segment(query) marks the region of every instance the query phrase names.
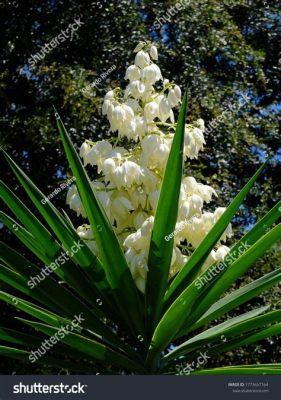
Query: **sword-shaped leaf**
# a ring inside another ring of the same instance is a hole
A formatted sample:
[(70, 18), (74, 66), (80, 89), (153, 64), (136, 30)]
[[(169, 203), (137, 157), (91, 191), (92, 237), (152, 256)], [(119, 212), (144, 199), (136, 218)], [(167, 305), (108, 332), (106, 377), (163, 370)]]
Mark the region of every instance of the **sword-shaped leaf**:
[(164, 239), (174, 231), (177, 219), (179, 197), (181, 185), (183, 166), (183, 151), (185, 128), (185, 121), (187, 102), (187, 92), (183, 98), (181, 109), (170, 153), (167, 162), (156, 212), (151, 238), (148, 261), (148, 271), (146, 287), (147, 330), (151, 336), (160, 317), (163, 303), (163, 299), (167, 286), (171, 261), (173, 250), (173, 239), (169, 240)]

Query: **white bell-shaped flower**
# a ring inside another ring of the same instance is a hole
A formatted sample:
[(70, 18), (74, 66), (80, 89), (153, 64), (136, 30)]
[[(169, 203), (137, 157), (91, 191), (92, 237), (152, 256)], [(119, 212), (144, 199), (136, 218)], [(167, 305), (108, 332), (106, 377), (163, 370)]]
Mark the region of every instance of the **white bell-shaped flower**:
[(125, 104), (129, 106), (134, 112), (137, 112), (141, 110), (139, 103), (136, 99), (130, 98), (127, 99)]
[(143, 224), (148, 217), (147, 213), (146, 213), (143, 211), (134, 211), (132, 214), (132, 218), (133, 224), (135, 228), (136, 229), (140, 229)]
[(140, 186), (138, 187), (132, 191), (131, 191), (130, 195), (131, 201), (135, 209), (140, 208), (145, 209), (146, 204), (147, 200), (147, 195), (143, 189), (142, 186)]
[(171, 107), (173, 107), (177, 106), (180, 100), (177, 97), (175, 93), (175, 90), (174, 89), (170, 89), (168, 95), (168, 100)]
[(179, 249), (175, 246), (173, 249), (171, 264), (170, 275), (172, 276), (176, 274), (181, 268), (182, 267), (186, 264), (187, 260), (187, 256), (183, 255)]
[(149, 65), (150, 63), (150, 58), (148, 53), (142, 50), (138, 52), (135, 57), (135, 65), (140, 68), (142, 69)]
[(148, 122), (149, 122), (153, 121), (157, 116), (158, 118), (159, 110), (159, 106), (156, 102), (152, 101), (152, 102), (147, 103), (144, 108), (144, 116)]
[(185, 130), (185, 142), (184, 153), (188, 158), (193, 159), (198, 157), (198, 154), (200, 150), (202, 150), (205, 143), (205, 141), (203, 133), (200, 129), (195, 127), (191, 128), (187, 126)]
[(125, 161), (122, 165), (117, 167), (113, 173), (112, 181), (116, 184), (117, 188), (119, 189), (123, 187), (130, 188), (134, 184), (139, 185), (141, 182), (141, 169), (139, 165), (134, 162), (130, 161)]
[(155, 70), (152, 65), (150, 65), (146, 67), (142, 70), (142, 79), (144, 83), (144, 84), (153, 85), (157, 80), (157, 75)]
[(201, 211), (203, 207), (203, 199), (198, 195), (195, 194), (189, 197), (188, 196), (188, 200), (190, 212), (192, 215), (196, 214), (201, 213)]
[(141, 76), (141, 72), (139, 68), (135, 65), (132, 65), (127, 68), (125, 78), (126, 79), (131, 80), (129, 81), (139, 80)]
[(135, 119), (135, 125), (136, 123), (135, 130), (136, 140), (141, 138), (144, 137), (147, 131), (147, 124), (145, 118), (144, 118), (140, 116), (136, 116)]
[(216, 253), (216, 257), (217, 261), (223, 261), (226, 255), (229, 253), (230, 249), (230, 248), (224, 245), (222, 245), (217, 249)]
[(88, 240), (93, 240), (94, 238), (93, 232), (92, 231), (90, 227), (86, 225), (82, 225), (77, 228), (77, 230), (76, 230), (81, 239)]
[(114, 107), (111, 101), (109, 100), (104, 100), (102, 107), (102, 114), (105, 115), (109, 114), (110, 112), (112, 115), (112, 111), (114, 110)]
[[(142, 78), (143, 82), (147, 85), (153, 85), (159, 80), (163, 79), (162, 76), (161, 72), (159, 68), (156, 64), (150, 64), (150, 65), (144, 68), (142, 72)], [(148, 91), (149, 87), (147, 90)]]
[(97, 142), (85, 156), (84, 159), (84, 164), (97, 165), (98, 167), (98, 172), (102, 171), (101, 170), (103, 161), (107, 158), (108, 158), (112, 150), (112, 146), (108, 141), (104, 140)]
[(159, 117), (162, 122), (166, 122), (170, 115), (171, 107), (171, 106), (168, 100), (164, 95), (159, 104)]
[(151, 170), (146, 167), (141, 167), (141, 171), (140, 180), (147, 192), (153, 191), (159, 184), (159, 179)]
[(69, 205), (70, 209), (76, 212), (78, 216), (82, 215), (80, 216), (86, 217), (86, 214), (79, 195), (78, 193), (72, 196), (69, 201)]
[(135, 209), (130, 201), (128, 196), (125, 191), (117, 191), (111, 198), (111, 212), (113, 216), (116, 216), (124, 218), (128, 217), (131, 214), (129, 213)]
[(111, 90), (107, 92), (104, 99), (106, 100), (110, 100), (114, 99), (114, 92), (115, 91)]
[(114, 118), (117, 122), (118, 123), (122, 123), (124, 122), (126, 118), (126, 114), (124, 108), (120, 105), (119, 105), (115, 107), (112, 114), (112, 118)]
[(204, 132), (205, 128), (205, 124), (203, 119), (199, 118), (201, 119), (199, 119), (196, 121), (200, 130), (203, 132)]
[(198, 183), (196, 189), (195, 193), (196, 193), (207, 203), (209, 203), (211, 200), (213, 195), (217, 197), (217, 194), (215, 190), (211, 187), (207, 185), (199, 184)]
[(156, 211), (159, 198), (160, 194), (160, 190), (155, 190), (151, 192), (148, 195), (149, 202), (153, 210)]
[(135, 81), (130, 82), (125, 91), (125, 98), (131, 96), (136, 99), (138, 99), (142, 98), (145, 92), (146, 88), (144, 84), (138, 80), (133, 80)]
[(66, 204), (68, 204), (69, 206), (71, 198), (78, 193), (77, 186), (73, 184), (74, 185), (71, 185), (67, 192), (66, 200)]
[(187, 201), (185, 201), (180, 205), (179, 212), (179, 216), (181, 219), (185, 219), (189, 217), (190, 213), (190, 202), (186, 200)]

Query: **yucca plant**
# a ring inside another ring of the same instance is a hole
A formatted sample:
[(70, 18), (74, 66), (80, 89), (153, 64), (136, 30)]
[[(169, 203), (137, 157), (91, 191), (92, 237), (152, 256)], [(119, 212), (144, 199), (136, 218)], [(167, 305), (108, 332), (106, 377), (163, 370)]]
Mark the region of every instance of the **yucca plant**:
[[(207, 359), (281, 333), (281, 310), (270, 311), (270, 306), (261, 307), (214, 325), (215, 321), (281, 281), (281, 273), (278, 269), (226, 295), (226, 291), (280, 238), (281, 224), (274, 226), (281, 213), (281, 202), (275, 205), (263, 218), (232, 247), (222, 263), (214, 263), (206, 268), (202, 267), (265, 166), (264, 163), (231, 203), (188, 259), (184, 266), (173, 276), (169, 276), (174, 240), (165, 240), (175, 229), (177, 220), (179, 195), (183, 168), (183, 154), (187, 97), (186, 93), (183, 99), (175, 133), (164, 174), (150, 241), (146, 286), (143, 292), (137, 289), (119, 240), (64, 126), (57, 112), (55, 114), (60, 135), (88, 221), (94, 234), (99, 256), (82, 242), (66, 213), (59, 211), (45, 196), (7, 154), (3, 154), (14, 173), (46, 223), (42, 223), (2, 181), (0, 187), (1, 198), (15, 215), (17, 221), (1, 211), (0, 219), (38, 259), (38, 265), (31, 262), (9, 246), (0, 242), (0, 280), (14, 289), (13, 294), (4, 291), (0, 291), (0, 299), (27, 314), (31, 319), (16, 318), (30, 328), (24, 332), (0, 327), (0, 355), (28, 361), (36, 361), (41, 364), (67, 369), (70, 373), (159, 374), (193, 373), (198, 374), (237, 374), (281, 373), (281, 364), (245, 365), (208, 369), (206, 364), (200, 367), (198, 361), (203, 351)], [(37, 285), (30, 285), (30, 277), (41, 273), (40, 264), (51, 265), (66, 252), (71, 256)], [(48, 338), (52, 344), (42, 357), (35, 357), (37, 351)], [(82, 314), (82, 322), (74, 327), (71, 321)], [(70, 325), (72, 330), (65, 331)], [(63, 327), (64, 334), (59, 335)]]

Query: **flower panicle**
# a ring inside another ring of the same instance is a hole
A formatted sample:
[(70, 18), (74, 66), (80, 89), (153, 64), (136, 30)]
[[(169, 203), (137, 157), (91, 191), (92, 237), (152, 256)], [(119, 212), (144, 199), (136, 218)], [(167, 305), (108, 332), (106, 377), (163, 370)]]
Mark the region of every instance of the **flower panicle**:
[[(80, 155), (85, 165), (96, 166), (101, 178), (92, 183), (123, 248), (131, 272), (137, 287), (141, 292), (145, 292), (149, 246), (160, 189), (173, 138), (175, 124), (174, 109), (180, 105), (182, 96), (180, 87), (162, 76), (161, 70), (156, 63), (158, 59), (158, 52), (156, 46), (149, 42), (141, 42), (135, 49), (135, 62), (126, 69), (125, 78), (128, 82), (124, 91), (119, 88), (106, 92), (102, 107), (102, 113), (109, 121), (111, 133), (116, 133), (123, 147), (106, 140), (101, 140), (95, 143), (85, 140), (80, 149)], [(196, 181), (194, 177), (186, 176), (182, 178), (177, 225), (174, 236), (174, 246), (170, 272), (172, 275), (179, 271), (190, 255), (188, 246), (196, 249), (223, 212), (224, 208), (217, 208), (214, 213), (203, 211), (204, 203), (209, 203), (217, 194), (213, 188)], [(204, 133), (204, 121), (200, 119), (191, 124), (185, 125), (184, 151), (185, 159), (196, 159), (205, 144)], [(203, 268), (222, 259), (230, 249), (221, 243), (233, 235), (230, 224), (219, 241), (217, 248), (212, 251)], [(80, 215), (85, 218), (85, 213), (75, 185), (72, 185), (67, 195), (67, 204)], [(85, 239), (88, 246), (98, 255), (93, 234), (89, 226), (84, 225), (76, 229), (81, 238)]]

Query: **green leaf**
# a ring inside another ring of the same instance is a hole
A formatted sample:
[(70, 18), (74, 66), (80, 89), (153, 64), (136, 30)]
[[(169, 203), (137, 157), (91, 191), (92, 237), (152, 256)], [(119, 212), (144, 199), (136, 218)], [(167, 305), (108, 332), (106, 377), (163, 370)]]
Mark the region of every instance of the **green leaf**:
[(0, 211), (0, 220), (17, 238), (29, 249), (40, 259), (41, 259), (45, 260), (45, 256), (44, 249), (40, 244), (40, 242), (29, 232), (10, 217), (4, 213)]
[(206, 236), (199, 246), (193, 253), (191, 257), (172, 282), (166, 294), (165, 299), (168, 305), (180, 294), (191, 281), (208, 256), (211, 251), (220, 238), (243, 201), (260, 174), (263, 170), (267, 162), (265, 162), (237, 195), (213, 227)]
[(150, 245), (148, 260), (148, 272), (146, 286), (147, 329), (151, 337), (161, 314), (163, 299), (167, 286), (171, 261), (173, 250), (173, 239), (169, 240), (164, 239), (174, 231), (177, 219), (179, 196), (182, 178), (183, 162), (183, 151), (185, 128), (185, 121), (187, 102), (187, 92), (183, 99), (180, 113), (170, 153), (168, 159), (162, 184), (154, 222)]
[[(232, 283), (247, 271), (252, 264), (256, 261), (276, 242), (281, 238), (281, 224), (279, 224), (258, 241), (229, 266), (222, 276), (218, 278), (207, 292), (205, 292), (200, 301), (193, 309), (192, 315), (189, 318), (188, 314), (185, 322), (186, 326), (190, 327), (209, 309), (210, 305), (217, 301), (222, 294), (231, 287)], [(198, 287), (198, 281), (196, 278), (194, 285)], [(204, 287), (198, 289), (199, 292), (202, 288), (204, 292)], [(208, 275), (208, 270), (204, 273)]]
[[(10, 343), (17, 344), (28, 348), (28, 350), (35, 350), (41, 347), (44, 340), (44, 338), (39, 336), (35, 336), (30, 334), (27, 334), (3, 327), (0, 327), (0, 339), (5, 342)], [(71, 349), (71, 353), (69, 354), (69, 350), (67, 346), (62, 343), (57, 343), (50, 351), (53, 355), (59, 359), (68, 355), (68, 358), (79, 360), (77, 359), (81, 359), (81, 363), (85, 363), (85, 360), (93, 362), (93, 358), (79, 351), (74, 348)], [(31, 354), (31, 351), (28, 353)], [(73, 363), (72, 366), (73, 369)], [(66, 366), (63, 367), (66, 368)]]
[(52, 257), (56, 257), (58, 250), (58, 244), (56, 244), (54, 239), (46, 228), (35, 216), (5, 184), (0, 180), (0, 197), (14, 214), (22, 223), (25, 227), (40, 243), (44, 244), (45, 250)]
[[(174, 302), (166, 312), (159, 323), (153, 336), (151, 346), (149, 352), (149, 359), (152, 360), (163, 350), (182, 328), (183, 323), (189, 325), (189, 316), (191, 320), (194, 318), (194, 314), (193, 310), (194, 304), (200, 293), (199, 291), (195, 279)], [(247, 251), (235, 262), (231, 266), (222, 277), (220, 281), (216, 282), (213, 289), (210, 292), (202, 301), (204, 305), (202, 312), (204, 312), (217, 298), (223, 292), (241, 275), (260, 257), (263, 255), (266, 250), (280, 238), (281, 225), (278, 225), (269, 232)], [(203, 314), (199, 313), (199, 317)]]
[[(73, 263), (71, 259), (65, 260), (61, 255), (65, 253), (62, 248), (60, 253), (56, 253), (56, 258), (50, 258), (48, 251), (44, 252), (44, 247), (41, 247), (39, 241), (35, 239), (32, 235), (11, 218), (0, 211), (0, 219), (21, 241), (25, 246), (29, 249), (42, 261), (48, 266), (53, 266), (54, 267), (53, 271), (55, 275), (58, 275), (61, 279), (69, 284), (69, 286), (76, 290), (77, 294), (82, 295), (84, 299), (88, 301), (94, 309), (97, 316), (102, 317), (106, 311), (108, 317), (109, 315), (114, 319), (115, 315), (105, 302), (102, 307), (98, 307), (96, 300), (93, 295), (94, 289), (84, 274), (84, 271)], [(57, 243), (53, 241), (52, 245), (57, 245)], [(60, 258), (61, 262), (57, 263)], [(60, 248), (58, 244), (58, 249)]]
[(281, 323), (275, 324), (267, 328), (259, 330), (258, 332), (242, 335), (241, 337), (230, 340), (225, 343), (212, 347), (207, 351), (211, 355), (215, 355), (226, 352), (251, 344), (256, 343), (269, 337), (275, 336), (279, 336), (281, 333)]
[(143, 321), (141, 307), (140, 298), (128, 266), (123, 252), (120, 246), (117, 238), (102, 206), (99, 201), (87, 174), (63, 124), (58, 114), (56, 112), (56, 119), (59, 131), (72, 172), (76, 179), (76, 183), (81, 200), (92, 228), (109, 284), (110, 284), (116, 303), (123, 318), (132, 331), (135, 337), (143, 333)]
[[(45, 227), (4, 183), (0, 181), (0, 196), (10, 209), (22, 223), (32, 236), (27, 235), (26, 231), (22, 231), (22, 228), (6, 214), (0, 213), (0, 217), (6, 225), (28, 248), (34, 252), (41, 261), (48, 265), (54, 262), (64, 254), (64, 250)], [(65, 281), (79, 293), (83, 293), (83, 296), (96, 310), (98, 314), (101, 310), (96, 309), (96, 299), (103, 296), (99, 293), (96, 288), (91, 285), (84, 271), (79, 265), (75, 265), (71, 259), (67, 260), (63, 260), (64, 264), (60, 263), (60, 268), (56, 268), (54, 272)], [(102, 309), (106, 307), (106, 303), (104, 300)], [(109, 312), (110, 308), (108, 306), (106, 312)], [(13, 229), (15, 224), (18, 230)], [(32, 239), (28, 241), (24, 239)]]
[(232, 338), (250, 331), (253, 331), (266, 325), (281, 321), (281, 312), (280, 310), (269, 312), (261, 316), (259, 315), (269, 308), (269, 306), (265, 306), (240, 315), (236, 317), (231, 318), (220, 324), (208, 329), (186, 341), (174, 349), (163, 358), (167, 361), (179, 356), (185, 355), (189, 352), (202, 348), (203, 345), (211, 343), (212, 341), (221, 340), (222, 337), (227, 338)]
[(42, 304), (49, 307), (54, 311), (58, 312), (63, 313), (63, 310), (59, 306), (43, 293), (38, 291), (35, 287), (32, 291), (27, 285), (27, 279), (22, 277), (21, 275), (3, 265), (0, 264), (0, 281), (4, 282), (8, 285), (27, 295), (36, 300)]
[(111, 365), (113, 365), (130, 370), (138, 372), (144, 372), (143, 367), (136, 362), (128, 358), (122, 354), (115, 351), (102, 344), (78, 334), (68, 331), (67, 333), (63, 332), (58, 333), (60, 330), (56, 328), (40, 323), (25, 320), (19, 317), (18, 319), (34, 328), (39, 330), (45, 334), (51, 337), (52, 336), (58, 337), (64, 343), (72, 348), (72, 347), (89, 356), (93, 357), (94, 360), (101, 362), (105, 362)]
[[(281, 202), (279, 202), (248, 232), (237, 242), (233, 245), (228, 254), (221, 263), (215, 263), (208, 268), (204, 273), (197, 277), (197, 282), (199, 286), (204, 284), (204, 289), (202, 293), (198, 298), (194, 306), (194, 310), (201, 305), (203, 298), (205, 298), (207, 293), (211, 290), (214, 285), (216, 280), (219, 280), (233, 262), (236, 259), (266, 233), (272, 224), (280, 217), (281, 213)], [(182, 331), (178, 333), (178, 336), (181, 336), (193, 330), (195, 325), (191, 325), (189, 320), (188, 328), (184, 327)], [(214, 277), (206, 282), (206, 278), (208, 275)], [(196, 320), (197, 315), (195, 311), (193, 321), (197, 321)], [(215, 277), (212, 273), (215, 268)], [(242, 298), (240, 305), (243, 301)], [(220, 265), (223, 268), (219, 268)]]
[[(61, 328), (61, 326), (71, 322), (71, 320), (67, 318), (62, 317), (46, 309), (22, 299), (18, 297), (15, 297), (7, 293), (0, 291), (0, 299), (13, 306), (21, 310), (37, 319), (55, 327)], [(117, 341), (116, 343), (114, 339), (113, 344), (111, 340), (110, 344), (114, 347), (121, 349), (134, 358), (138, 356), (128, 345), (122, 342)], [(101, 336), (98, 336), (99, 340), (101, 340)], [(91, 334), (95, 334), (93, 331)]]
[(242, 304), (248, 301), (254, 297), (267, 290), (281, 281), (281, 269), (277, 269), (246, 285), (234, 291), (228, 295), (219, 300), (211, 306), (201, 318), (191, 327), (187, 330), (190, 332), (201, 327), (205, 325), (211, 321), (218, 318), (229, 311), (236, 308)]
[[(98, 336), (111, 345), (119, 347), (124, 347), (124, 343), (103, 323), (98, 319), (94, 311), (92, 310), (77, 297), (64, 287), (65, 286), (60, 285), (49, 276), (45, 276), (34, 288), (31, 288), (32, 291), (36, 291), (49, 300), (46, 304), (54, 302), (58, 311), (62, 315), (73, 319), (75, 315), (83, 314), (83, 318), (85, 318), (85, 326)], [(8, 246), (0, 242), (0, 258), (11, 268), (20, 274), (25, 278), (25, 284), (30, 280), (30, 275), (34, 277), (40, 272), (40, 269), (31, 263), (18, 253), (13, 250)]]
[[(71, 254), (72, 260), (65, 267), (66, 277), (69, 283), (76, 283), (76, 287), (82, 284), (83, 292), (87, 298), (91, 297), (90, 304), (95, 304), (102, 300), (102, 308), (106, 310), (112, 318), (119, 319), (119, 315), (114, 303), (109, 294), (109, 286), (102, 265), (98, 259), (80, 238), (76, 231), (59, 212), (48, 199), (43, 205), (41, 200), (45, 198), (44, 194), (38, 189), (26, 175), (7, 154), (3, 152), (4, 156), (36, 207), (57, 236), (66, 251)], [(9, 205), (13, 206), (22, 220), (32, 232), (33, 221), (36, 228), (34, 236), (40, 231), (41, 226), (37, 222), (33, 220), (33, 216), (21, 202), (17, 197), (12, 195), (11, 191), (3, 184), (0, 187), (1, 198)], [(45, 250), (47, 254), (51, 251), (50, 256), (52, 256), (52, 251), (57, 250), (56, 257), (60, 257), (58, 245), (50, 235), (46, 229), (42, 229), (41, 233), (38, 237), (43, 240)], [(84, 243), (84, 246), (73, 254), (71, 247), (78, 243)], [(90, 289), (88, 285), (83, 278), (84, 272), (87, 276), (87, 280), (92, 284)], [(75, 262), (82, 268), (83, 272), (72, 263)]]
[(71, 319), (64, 318), (46, 309), (22, 299), (2, 291), (0, 291), (0, 299), (13, 306), (21, 310), (35, 318), (36, 318), (48, 324), (59, 328), (62, 324), (69, 323)]
[[(44, 194), (38, 189), (28, 177), (6, 153), (2, 150), (5, 157), (11, 168), (33, 202), (36, 207), (67, 251), (71, 252), (71, 247), (76, 243), (80, 243), (80, 238), (77, 232), (68, 224), (66, 220), (53, 205), (48, 199), (45, 204), (42, 204), (41, 200), (45, 198)], [(74, 254), (73, 255), (73, 260), (75, 261), (83, 268), (89, 279), (99, 290), (107, 289), (108, 287), (102, 265), (98, 259), (87, 246), (85, 246)]]

